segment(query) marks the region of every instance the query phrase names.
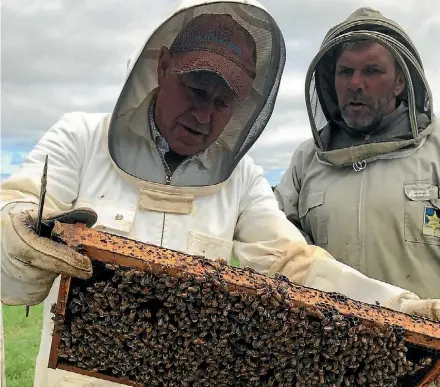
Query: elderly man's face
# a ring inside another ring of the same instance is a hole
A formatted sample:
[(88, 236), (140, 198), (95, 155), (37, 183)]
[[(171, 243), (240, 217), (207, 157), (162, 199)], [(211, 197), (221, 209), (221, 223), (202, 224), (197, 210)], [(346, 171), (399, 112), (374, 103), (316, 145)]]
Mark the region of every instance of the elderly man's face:
[(170, 56), (167, 49), (163, 47), (158, 66), (159, 91), (157, 97), (155, 116), (156, 123), (162, 135), (168, 142), (171, 149), (175, 152), (182, 155), (192, 155), (210, 146), (220, 135), (228, 123), (238, 102), (234, 94), (221, 77), (213, 73), (205, 72), (194, 72), (183, 74), (174, 74), (169, 69)]
[(403, 75), (396, 72), (394, 60), (390, 52), (380, 44), (374, 42), (370, 44), (356, 46), (352, 49), (344, 49), (336, 62), (335, 81), (335, 88), (342, 117), (348, 126), (356, 130), (368, 129), (376, 123), (380, 122), (383, 117), (396, 109), (396, 97), (404, 90), (405, 82)]

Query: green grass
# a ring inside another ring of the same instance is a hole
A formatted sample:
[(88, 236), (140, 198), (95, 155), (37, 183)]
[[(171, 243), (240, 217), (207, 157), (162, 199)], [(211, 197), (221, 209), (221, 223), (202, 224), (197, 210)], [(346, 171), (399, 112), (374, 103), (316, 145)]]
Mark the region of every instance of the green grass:
[(230, 260), (229, 264), (232, 266), (236, 267), (240, 267), (240, 263), (238, 259), (233, 255), (232, 254)]
[(35, 361), (39, 347), (41, 334), (43, 305), (41, 305), (31, 307), (29, 317), (25, 318), (25, 306), (10, 306), (2, 305), (4, 332), (6, 367), (6, 379), (7, 387), (33, 387)]

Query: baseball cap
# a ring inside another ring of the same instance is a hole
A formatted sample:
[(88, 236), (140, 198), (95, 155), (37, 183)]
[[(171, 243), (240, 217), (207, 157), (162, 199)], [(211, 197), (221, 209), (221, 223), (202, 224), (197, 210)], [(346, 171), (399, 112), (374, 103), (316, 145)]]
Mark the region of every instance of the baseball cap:
[(186, 24), (176, 37), (170, 47), (171, 59), (171, 71), (178, 73), (198, 71), (213, 71), (222, 77), (240, 100), (246, 99), (251, 93), (253, 81), (256, 75), (256, 44), (251, 34), (228, 14), (203, 14), (194, 18)]

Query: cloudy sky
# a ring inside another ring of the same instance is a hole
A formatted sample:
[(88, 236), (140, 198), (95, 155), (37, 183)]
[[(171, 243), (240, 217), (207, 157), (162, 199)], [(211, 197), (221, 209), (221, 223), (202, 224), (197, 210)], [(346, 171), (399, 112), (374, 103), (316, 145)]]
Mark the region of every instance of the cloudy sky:
[[(175, 0), (92, 0), (3, 0), (1, 20), (1, 164), (3, 177), (17, 169), (23, 158), (41, 136), (63, 113), (71, 111), (108, 112), (112, 110), (124, 81), (126, 61), (142, 44), (145, 38), (164, 17), (180, 3)], [(268, 127), (251, 151), (256, 162), (263, 166), (270, 183), (275, 184), (288, 164), (292, 153), (298, 144), (311, 136), (304, 101), (304, 80), (308, 65), (315, 54), (326, 31), (361, 6), (371, 6), (399, 22), (412, 38), (421, 55), (433, 93), (435, 110), (440, 113), (440, 64), (438, 56), (440, 38), (440, 0), (260, 0), (278, 23), (285, 37), (287, 48), (287, 62), (277, 103)]]

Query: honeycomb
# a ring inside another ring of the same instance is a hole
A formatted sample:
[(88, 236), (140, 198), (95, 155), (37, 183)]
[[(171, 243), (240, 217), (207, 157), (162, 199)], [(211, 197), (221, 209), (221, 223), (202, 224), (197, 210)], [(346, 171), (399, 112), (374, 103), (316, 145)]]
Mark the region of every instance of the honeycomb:
[(165, 249), (73, 225), (56, 224), (52, 237), (91, 257), (94, 275), (88, 280), (62, 277), (58, 303), (53, 305), (54, 334), (49, 367), (68, 370), (135, 386), (411, 386), (422, 385), (440, 374), (440, 324), (351, 300), (340, 294), (322, 292), (293, 284), (283, 276), (268, 278), (248, 268), (242, 269), (230, 267), (223, 259), (213, 261)]

